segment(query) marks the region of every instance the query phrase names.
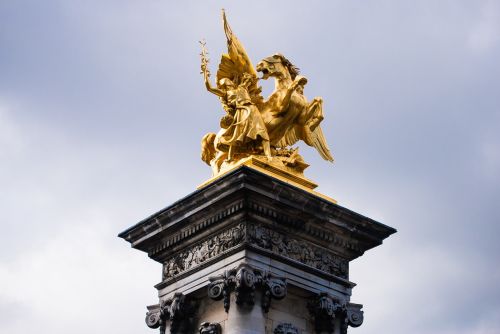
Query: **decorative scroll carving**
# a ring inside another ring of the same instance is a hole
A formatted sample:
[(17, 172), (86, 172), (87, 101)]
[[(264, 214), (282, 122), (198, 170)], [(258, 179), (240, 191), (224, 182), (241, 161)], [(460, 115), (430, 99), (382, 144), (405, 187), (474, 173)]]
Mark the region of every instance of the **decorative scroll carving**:
[(224, 308), (227, 313), (230, 305), (230, 288), (234, 285), (235, 281), (235, 276), (233, 270), (229, 271), (226, 271), (221, 275), (214, 277), (210, 277), (209, 279), (211, 283), (208, 288), (208, 296), (214, 300), (218, 300), (223, 299), (224, 301)]
[(325, 332), (333, 334), (336, 315), (340, 314), (343, 309), (343, 305), (340, 301), (329, 296), (325, 293), (321, 293), (312, 301), (308, 305), (309, 310), (311, 314), (314, 318), (316, 332), (321, 333)]
[(243, 224), (239, 224), (200, 243), (166, 260), (163, 267), (163, 280), (166, 280), (185, 271), (203, 263), (229, 249), (238, 245), (244, 240), (245, 234), (245, 229)]
[(346, 306), (346, 310), (344, 322), (345, 326), (345, 332), (341, 334), (346, 334), (347, 332), (347, 325), (351, 326), (352, 327), (359, 327), (363, 323), (364, 317), (364, 312), (361, 310), (363, 306), (359, 304), (349, 303)]
[(299, 334), (299, 332), (297, 328), (290, 323), (280, 323), (274, 330), (273, 334)]
[(283, 299), (286, 295), (287, 291), (286, 286), (286, 282), (284, 279), (272, 276), (268, 273), (267, 275), (263, 277), (262, 282), (263, 289), (262, 304), (262, 308), (266, 314), (269, 310), (272, 297), (273, 298), (279, 300)]
[(195, 309), (194, 305), (186, 299), (186, 296), (181, 293), (175, 293), (173, 297), (169, 299), (161, 301), (159, 305), (149, 306), (146, 316), (146, 325), (151, 328), (156, 328), (160, 327), (160, 333), (165, 334), (166, 323), (170, 321), (170, 333), (172, 334), (188, 332), (192, 330), (192, 326)]
[(312, 301), (308, 305), (309, 310), (314, 319), (315, 325), (315, 329), (317, 332), (334, 333), (335, 318), (341, 318), (341, 326), (340, 330), (341, 334), (346, 334), (348, 326), (359, 327), (363, 321), (363, 311), (361, 311), (362, 305), (358, 304), (348, 303), (337, 299), (330, 296), (325, 293), (321, 293)]
[(290, 258), (325, 272), (347, 279), (348, 277), (348, 262), (326, 250), (314, 246), (306, 242), (297, 240), (263, 226), (259, 225), (249, 225), (248, 230), (248, 236), (249, 242), (259, 247), (269, 250), (275, 254)]
[(160, 304), (155, 304), (157, 305), (147, 306), (148, 311), (146, 314), (146, 319), (145, 319), (147, 326), (154, 329), (160, 327), (162, 321), (160, 315)]
[(218, 323), (213, 323), (205, 322), (203, 323), (202, 323), (199, 329), (199, 334), (221, 334), (222, 332), (221, 325)]
[(251, 268), (247, 267), (242, 267), (236, 272), (235, 283), (235, 290), (236, 302), (239, 306), (245, 303), (249, 305), (254, 305), (254, 294), (257, 277), (255, 272)]
[(209, 278), (210, 282), (208, 289), (208, 293), (209, 297), (215, 300), (224, 300), (224, 308), (227, 313), (230, 306), (230, 292), (235, 290), (236, 302), (239, 305), (245, 304), (254, 305), (255, 299), (255, 291), (257, 287), (262, 289), (262, 310), (267, 313), (269, 310), (271, 298), (279, 300), (286, 296), (286, 279), (272, 276), (268, 273), (264, 273), (248, 266), (240, 266), (239, 268), (226, 271), (221, 275)]

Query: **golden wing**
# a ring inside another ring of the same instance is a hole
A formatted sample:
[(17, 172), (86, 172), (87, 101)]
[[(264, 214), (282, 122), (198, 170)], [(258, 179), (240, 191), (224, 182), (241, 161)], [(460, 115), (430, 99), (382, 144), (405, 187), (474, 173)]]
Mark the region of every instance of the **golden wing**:
[(257, 73), (241, 42), (238, 39), (233, 33), (226, 18), (225, 11), (222, 9), (222, 14), (224, 29), (227, 40), (228, 53), (222, 55), (218, 70), (216, 75), (217, 85), (220, 89), (220, 79), (228, 78), (236, 84), (240, 84), (245, 73), (249, 74), (253, 79), (251, 84), (248, 88), (248, 91), (253, 103), (259, 105), (263, 103), (263, 98), (261, 94), (262, 89), (257, 84)]
[(307, 125), (293, 125), (285, 134), (274, 146), (278, 148), (284, 148), (293, 145), (300, 140), (303, 140), (306, 144), (315, 148), (323, 159), (329, 161), (334, 161), (333, 157), (330, 151), (322, 130), (319, 124), (312, 132)]
[(312, 146), (316, 148), (316, 149), (324, 160), (325, 160), (333, 162), (333, 157), (329, 149), (321, 127), (321, 126), (318, 125), (315, 129), (314, 131), (310, 132), (310, 138), (307, 138), (312, 142)]

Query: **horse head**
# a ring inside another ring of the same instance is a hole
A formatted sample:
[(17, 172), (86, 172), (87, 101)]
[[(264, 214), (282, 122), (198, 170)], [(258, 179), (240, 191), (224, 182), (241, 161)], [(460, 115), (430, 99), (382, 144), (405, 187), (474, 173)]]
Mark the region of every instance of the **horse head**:
[(294, 80), (299, 73), (299, 68), (295, 66), (286, 58), (281, 54), (275, 54), (266, 58), (265, 58), (258, 63), (256, 67), (256, 71), (263, 73), (262, 79), (266, 80), (270, 77), (274, 77), (277, 79), (287, 79)]

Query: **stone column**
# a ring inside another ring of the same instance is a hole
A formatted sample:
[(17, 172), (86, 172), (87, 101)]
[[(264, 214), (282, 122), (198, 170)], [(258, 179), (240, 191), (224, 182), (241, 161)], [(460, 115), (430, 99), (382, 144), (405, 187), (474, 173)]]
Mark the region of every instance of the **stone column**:
[(255, 297), (255, 302), (253, 305), (244, 303), (240, 305), (236, 304), (236, 296), (232, 296), (232, 307), (229, 308), (228, 315), (227, 326), (224, 332), (226, 334), (260, 334), (265, 333), (266, 318), (261, 305), (261, 296), (257, 293)]
[(160, 329), (160, 333), (183, 334), (195, 333), (206, 334), (290, 334), (311, 333), (346, 334), (349, 327), (358, 327), (363, 321), (362, 305), (350, 303), (352, 291), (355, 284), (349, 280), (349, 262), (362, 255), (368, 250), (379, 245), (396, 230), (345, 208), (314, 193), (298, 188), (243, 165), (168, 207), (163, 209), (118, 235), (131, 243), (132, 247), (147, 253), (149, 257), (163, 265), (162, 281), (155, 286), (158, 292), (158, 303), (148, 307), (146, 320), (148, 327)]

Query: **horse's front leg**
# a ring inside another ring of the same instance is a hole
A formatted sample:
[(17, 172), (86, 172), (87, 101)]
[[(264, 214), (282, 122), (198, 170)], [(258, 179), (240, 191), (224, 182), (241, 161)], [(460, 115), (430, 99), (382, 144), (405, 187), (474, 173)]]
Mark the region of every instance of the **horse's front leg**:
[(305, 115), (304, 123), (308, 126), (311, 131), (314, 131), (324, 118), (322, 105), (323, 101), (321, 97), (315, 97), (308, 106)]
[(299, 86), (303, 86), (307, 83), (307, 79), (305, 77), (301, 76), (297, 76), (290, 86), (287, 89), (285, 95), (277, 107), (277, 115), (282, 115), (286, 112), (290, 105), (291, 99), (293, 94)]

